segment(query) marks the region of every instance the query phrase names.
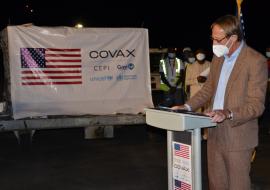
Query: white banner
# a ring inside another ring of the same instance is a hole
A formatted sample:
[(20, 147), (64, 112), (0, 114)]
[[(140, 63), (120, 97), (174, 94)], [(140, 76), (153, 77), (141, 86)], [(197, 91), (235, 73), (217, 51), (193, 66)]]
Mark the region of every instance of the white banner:
[(8, 36), (8, 42), (11, 90), (11, 97), (14, 119), (28, 117), (52, 115), (77, 115), (92, 114), (97, 115), (123, 113), (128, 113), (135, 114), (143, 111), (144, 108), (153, 106), (151, 94), (150, 69), (149, 56), (148, 33), (147, 29), (137, 28), (85, 28), (79, 29), (68, 27), (62, 27), (10, 26), (7, 28)]

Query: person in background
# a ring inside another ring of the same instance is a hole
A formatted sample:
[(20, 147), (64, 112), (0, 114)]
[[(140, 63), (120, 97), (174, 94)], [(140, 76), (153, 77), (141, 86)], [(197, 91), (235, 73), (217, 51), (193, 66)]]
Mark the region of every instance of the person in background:
[(250, 173), (252, 153), (258, 144), (258, 117), (261, 116), (265, 108), (264, 104), (268, 77), (268, 71), (265, 57), (245, 43), (240, 26), (239, 20), (236, 16), (230, 15), (226, 15), (217, 19), (211, 26), (212, 33), (213, 51), (214, 55), (210, 67), (210, 71), (207, 80), (201, 90), (197, 93), (183, 105), (175, 106), (170, 109), (174, 109), (196, 110), (210, 100), (211, 104), (209, 109), (205, 114), (209, 116), (213, 122), (217, 123), (217, 127), (208, 128), (207, 151), (209, 190), (251, 190)]
[(186, 74), (185, 82), (186, 86), (189, 86), (190, 92), (190, 97), (187, 98), (189, 98), (193, 96), (201, 89), (207, 78), (208, 72), (205, 71), (209, 71), (210, 66), (210, 62), (207, 60), (206, 59), (206, 54), (204, 50), (200, 49), (195, 52), (196, 61), (194, 63), (187, 67)]
[(185, 68), (184, 73), (184, 85), (183, 83), (185, 95), (185, 100), (187, 100), (190, 95), (190, 91), (189, 86), (187, 86), (185, 82), (186, 82), (186, 73), (188, 69), (188, 67), (192, 65), (196, 60), (195, 56), (191, 48), (189, 47), (185, 47), (184, 49), (183, 47), (182, 54), (182, 59), (184, 63)]
[(164, 93), (164, 97), (162, 101), (159, 105), (159, 106), (170, 107), (174, 105), (183, 104), (184, 102), (183, 78), (184, 76), (184, 66), (182, 60), (176, 57), (176, 49), (174, 48), (169, 48), (168, 50), (168, 54), (165, 58), (160, 60), (160, 65), (159, 70), (161, 78), (161, 81), (160, 88)]
[(190, 64), (193, 64), (196, 60), (194, 53), (190, 47), (185, 47), (184, 49), (183, 47), (182, 54), (182, 59), (184, 63), (185, 67)]

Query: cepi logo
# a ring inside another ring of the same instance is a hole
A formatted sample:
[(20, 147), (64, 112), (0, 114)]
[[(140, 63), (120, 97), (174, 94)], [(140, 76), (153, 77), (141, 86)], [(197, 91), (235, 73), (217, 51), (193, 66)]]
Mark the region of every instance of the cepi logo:
[(129, 70), (127, 69), (132, 70), (133, 70), (135, 66), (133, 63), (129, 63), (126, 65), (117, 65), (117, 69), (120, 70)]
[(94, 68), (94, 71), (109, 71), (110, 69), (111, 68), (107, 65), (96, 65), (92, 68)]

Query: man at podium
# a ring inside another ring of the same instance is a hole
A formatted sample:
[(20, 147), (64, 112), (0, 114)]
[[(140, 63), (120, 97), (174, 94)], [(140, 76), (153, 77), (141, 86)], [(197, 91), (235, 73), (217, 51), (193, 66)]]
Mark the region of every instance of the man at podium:
[(211, 106), (206, 114), (210, 116), (213, 122), (217, 122), (217, 127), (209, 128), (207, 145), (208, 169), (209, 186), (210, 190), (251, 190), (251, 184), (249, 175), (250, 169), (250, 163), (253, 150), (258, 144), (258, 123), (257, 118), (264, 112), (264, 105), (267, 83), (267, 68), (266, 59), (259, 53), (247, 45), (244, 41), (238, 18), (231, 15), (226, 15), (216, 20), (211, 26), (212, 31), (213, 51), (214, 55), (212, 60), (210, 72), (207, 80), (202, 89), (183, 105), (171, 107), (174, 109), (185, 109), (190, 111), (198, 109), (210, 100)]

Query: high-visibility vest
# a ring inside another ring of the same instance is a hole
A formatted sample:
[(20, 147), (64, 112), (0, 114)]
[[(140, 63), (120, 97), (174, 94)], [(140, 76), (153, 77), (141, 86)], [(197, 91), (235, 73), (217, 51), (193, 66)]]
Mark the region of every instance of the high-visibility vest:
[[(175, 75), (171, 82), (176, 83), (180, 75), (181, 64), (181, 60), (179, 58), (175, 58)], [(166, 59), (161, 59), (160, 62), (162, 68), (166, 79), (168, 79), (168, 68), (166, 68), (166, 61), (169, 61), (168, 58)], [(167, 91), (169, 91), (170, 88), (161, 80), (160, 86), (160, 90)]]

